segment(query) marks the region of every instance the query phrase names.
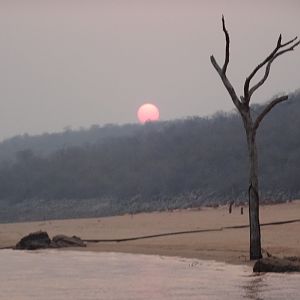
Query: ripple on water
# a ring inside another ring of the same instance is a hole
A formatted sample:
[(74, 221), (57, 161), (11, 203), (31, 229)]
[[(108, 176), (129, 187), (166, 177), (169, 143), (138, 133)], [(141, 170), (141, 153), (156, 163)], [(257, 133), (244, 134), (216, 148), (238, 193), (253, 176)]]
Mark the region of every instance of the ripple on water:
[(47, 250), (34, 252), (3, 250), (0, 254), (0, 299), (29, 300), (37, 299), (52, 300), (82, 299), (87, 300), (93, 299), (118, 300), (170, 299), (174, 300), (215, 299), (251, 299), (255, 300), (280, 299), (300, 299), (300, 276), (296, 274), (275, 274), (253, 275), (251, 269), (247, 266), (240, 266), (210, 261), (166, 257), (112, 253), (103, 253)]

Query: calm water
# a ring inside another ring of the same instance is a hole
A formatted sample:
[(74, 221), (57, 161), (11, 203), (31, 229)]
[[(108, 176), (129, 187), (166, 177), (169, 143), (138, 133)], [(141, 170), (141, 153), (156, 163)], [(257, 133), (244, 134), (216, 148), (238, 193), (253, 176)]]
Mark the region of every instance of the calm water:
[(111, 300), (148, 299), (158, 300), (163, 299), (181, 300), (206, 299), (252, 299), (257, 300), (278, 299), (300, 299), (300, 274), (268, 274), (257, 276), (253, 275), (251, 269), (246, 266), (235, 266), (217, 262), (165, 257), (111, 253), (73, 252), (63, 252), (54, 250), (35, 252), (22, 252), (3, 249), (0, 253), (0, 299), (21, 300), (34, 299), (43, 300), (54, 299), (73, 300), (80, 299), (84, 300), (95, 299)]

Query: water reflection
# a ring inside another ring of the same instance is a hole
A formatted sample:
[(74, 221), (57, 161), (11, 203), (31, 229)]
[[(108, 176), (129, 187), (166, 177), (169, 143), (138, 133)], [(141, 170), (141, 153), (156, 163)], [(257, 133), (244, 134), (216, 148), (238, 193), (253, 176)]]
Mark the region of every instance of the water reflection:
[(264, 274), (254, 274), (250, 275), (242, 287), (245, 290), (244, 299), (255, 300), (281, 300), (285, 299), (292, 300), (300, 300), (300, 288), (299, 284), (300, 280), (300, 274), (296, 273), (287, 273), (283, 274), (277, 273), (266, 273)]
[(263, 289), (267, 287), (267, 285), (268, 284), (264, 283), (263, 277), (264, 279), (263, 275), (257, 274), (253, 274), (255, 275), (249, 276), (250, 279), (243, 287), (245, 291), (245, 295), (244, 298), (254, 300), (264, 300), (261, 295)]
[(166, 300), (184, 300), (229, 299), (234, 300), (247, 299), (251, 300), (288, 299), (300, 299), (299, 275), (271, 275), (253, 276), (250, 268), (246, 266), (235, 266), (217, 262), (165, 257), (111, 253), (73, 252), (69, 251), (65, 252), (55, 250), (35, 252), (27, 252), (4, 250), (0, 252), (0, 299), (29, 300), (72, 300), (80, 299), (89, 300), (95, 299), (116, 300), (143, 300), (147, 299)]

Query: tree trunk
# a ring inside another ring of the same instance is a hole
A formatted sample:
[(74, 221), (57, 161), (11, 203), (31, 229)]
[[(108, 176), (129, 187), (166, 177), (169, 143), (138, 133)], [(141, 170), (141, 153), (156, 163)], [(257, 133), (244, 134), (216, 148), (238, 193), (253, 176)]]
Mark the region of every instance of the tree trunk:
[(259, 211), (259, 198), (258, 173), (258, 163), (256, 141), (256, 132), (252, 128), (249, 130), (247, 130), (247, 135), (248, 149), (250, 169), (249, 180), (249, 191), (248, 189), (249, 197), (249, 212), (250, 234), (250, 260), (258, 259), (262, 257), (261, 250), (261, 236), (260, 232)]

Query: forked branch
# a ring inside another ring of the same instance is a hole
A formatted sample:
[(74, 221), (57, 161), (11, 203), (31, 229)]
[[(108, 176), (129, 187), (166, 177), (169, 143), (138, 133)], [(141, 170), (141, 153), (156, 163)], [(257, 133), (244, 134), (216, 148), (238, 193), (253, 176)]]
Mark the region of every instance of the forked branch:
[(255, 121), (253, 127), (255, 133), (263, 119), (273, 107), (282, 102), (288, 100), (288, 96), (286, 95), (282, 96), (281, 96), (273, 100), (268, 104), (266, 106), (263, 110), (259, 115)]
[(222, 16), (222, 23), (223, 31), (225, 35), (226, 44), (225, 49), (225, 58), (224, 63), (222, 69), (219, 65), (213, 55), (211, 55), (210, 59), (212, 64), (217, 72), (221, 78), (223, 83), (227, 90), (230, 95), (233, 102), (239, 111), (240, 111), (241, 107), (241, 103), (232, 85), (227, 77), (226, 73), (229, 62), (229, 51), (230, 41), (229, 34), (226, 28), (224, 16)]
[[(300, 40), (296, 37), (282, 44), (282, 37), (280, 33), (275, 49), (261, 62), (261, 63), (257, 65), (251, 73), (246, 79), (244, 85), (244, 95), (239, 99), (236, 93), (234, 88), (231, 83), (227, 77), (226, 73), (229, 62), (230, 39), (229, 34), (226, 28), (224, 16), (222, 16), (222, 26), (225, 37), (226, 42), (225, 51), (225, 58), (223, 66), (221, 68), (212, 54), (210, 58), (212, 64), (215, 69), (218, 73), (224, 85), (231, 97), (234, 104), (241, 114), (243, 116), (248, 113), (250, 104), (251, 97), (256, 90), (264, 84), (268, 77), (270, 73), (271, 66), (275, 59), (287, 52), (292, 51), (300, 44)], [(256, 131), (265, 115), (277, 104), (288, 99), (288, 96), (282, 96), (275, 99), (269, 103), (257, 118), (253, 124), (254, 131)], [(257, 73), (261, 68), (265, 67), (265, 71), (263, 77), (254, 85), (250, 88), (251, 81)]]
[[(251, 99), (252, 94), (261, 86), (262, 86), (267, 79), (269, 75), (271, 66), (275, 59), (285, 53), (291, 51), (300, 44), (300, 42), (297, 37), (294, 38), (282, 44), (281, 42), (282, 38), (281, 34), (278, 39), (277, 44), (275, 48), (268, 56), (265, 60), (258, 65), (246, 79), (245, 81), (244, 88), (244, 97), (243, 97), (246, 103), (249, 103)], [(252, 87), (250, 89), (250, 83), (253, 78), (260, 69), (265, 66), (266, 64), (266, 67), (264, 75), (260, 81)], [(286, 48), (285, 47), (289, 45), (291, 45), (290, 47)]]

